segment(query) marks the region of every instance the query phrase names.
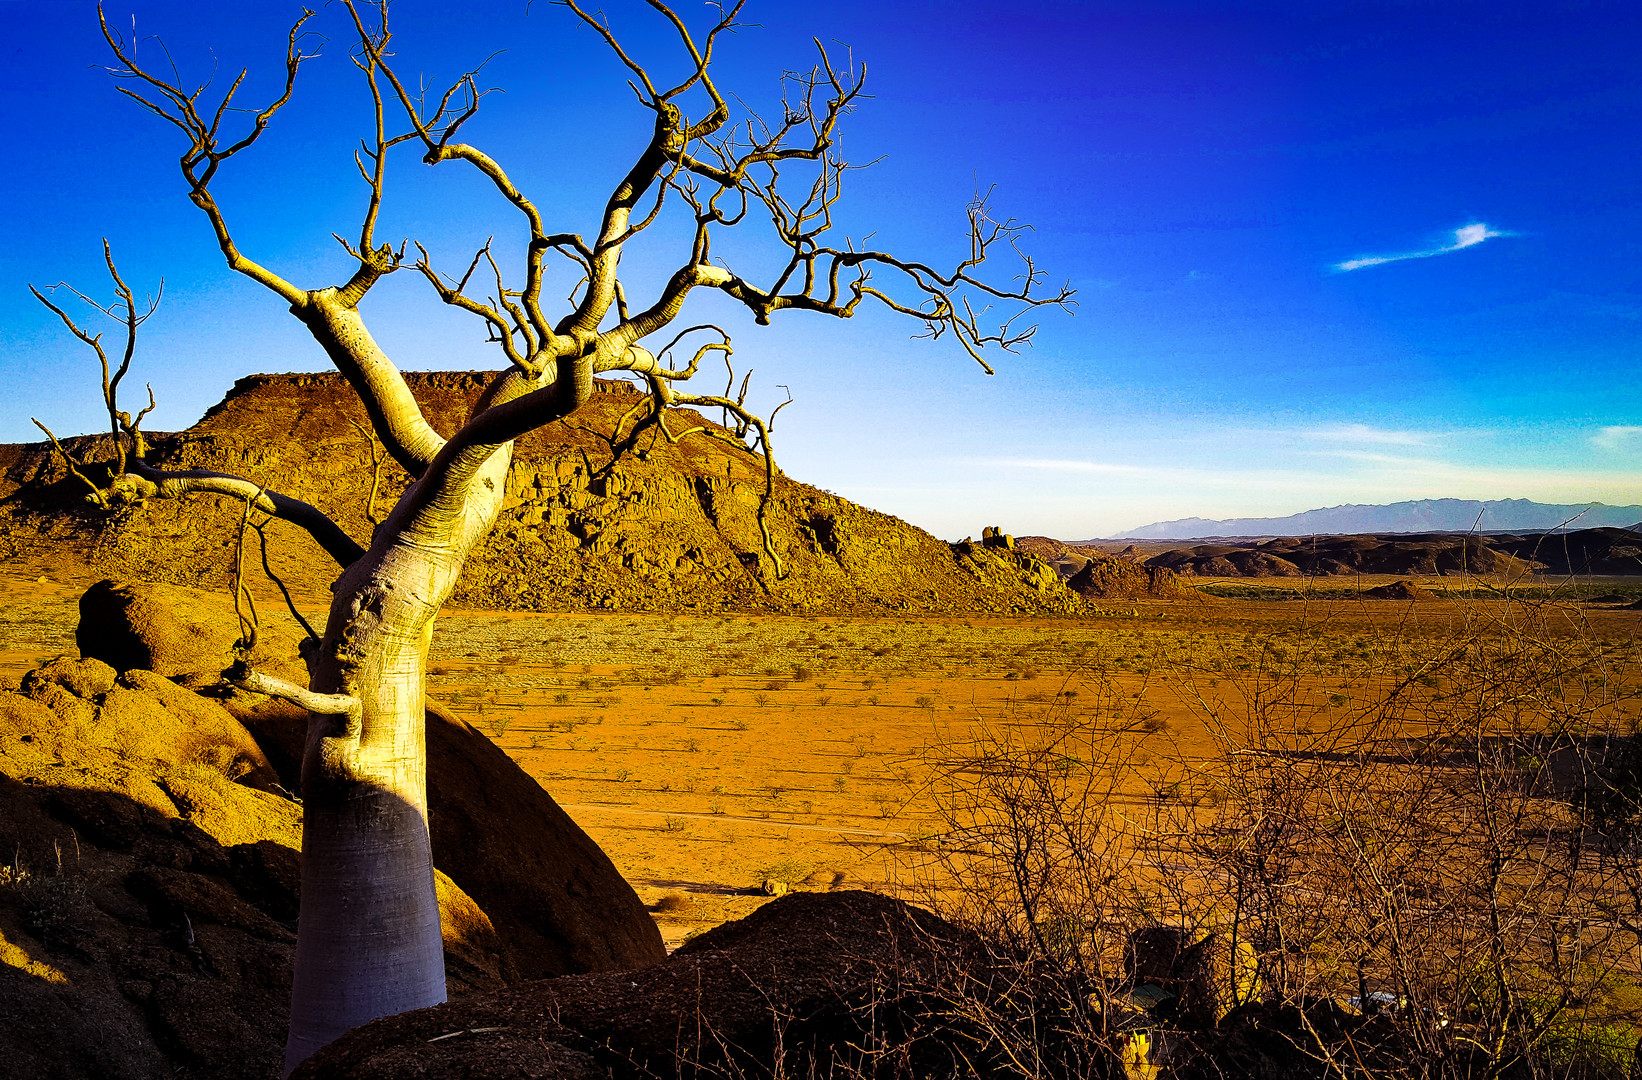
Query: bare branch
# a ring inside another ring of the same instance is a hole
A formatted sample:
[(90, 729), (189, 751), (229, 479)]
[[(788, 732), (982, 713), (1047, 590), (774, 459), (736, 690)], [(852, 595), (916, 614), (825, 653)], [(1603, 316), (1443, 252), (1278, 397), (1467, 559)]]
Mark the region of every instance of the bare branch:
[(365, 511), (366, 520), (373, 527), (381, 523), (376, 514), (376, 501), (380, 490), (383, 459), (378, 442), (373, 431), (368, 425), (348, 417), (349, 422), (367, 443), (372, 469), (372, 481)]
[(270, 522), (266, 520), (260, 523), (253, 522), (252, 526), (258, 534), (259, 538), (261, 560), (264, 573), (277, 587), (282, 595), (291, 615), (301, 625), (311, 642), (317, 644), (320, 636), (297, 608), (289, 590), (283, 581), (271, 568), (268, 556), (268, 545), (265, 526)]
[(131, 471), (114, 478), (102, 493), (107, 505), (136, 504), (150, 498), (173, 499), (195, 494), (212, 494), (228, 496), (254, 505), (256, 509), (274, 518), (287, 521), (305, 530), (342, 567), (347, 567), (364, 555), (365, 550), (343, 532), (337, 524), (314, 506), (239, 477), (200, 469), (168, 471), (154, 469), (135, 461)]
[(101, 391), (116, 452), (115, 474), (125, 472), (128, 442), (131, 455), (140, 460), (147, 450), (139, 429), (141, 422), (155, 407), (151, 386), (149, 390), (149, 405), (140, 411), (134, 419), (119, 407), (118, 397), (120, 385), (129, 370), (135, 353), (138, 330), (157, 309), (163, 294), (163, 278), (157, 295), (147, 299), (146, 310), (139, 313), (133, 293), (119, 273), (112, 255), (109, 241), (104, 237), (103, 246), (106, 265), (119, 299), (105, 306), (63, 282), (50, 289), (65, 288), (84, 302), (125, 326), (125, 344), (118, 367), (111, 374), (109, 357), (103, 347), (101, 334), (92, 334), (82, 328), (62, 309), (30, 284), (29, 289), (41, 303), (54, 312), (75, 337), (92, 348), (98, 357), (101, 370)]
[(124, 94), (180, 129), (190, 143), (178, 162), (193, 202), (207, 215), (229, 267), (272, 290), (294, 306), (305, 301), (306, 293), (265, 267), (243, 255), (233, 241), (226, 220), (208, 188), (221, 163), (257, 142), (276, 113), (290, 100), (300, 64), (319, 54), (302, 52), (302, 27), (314, 13), (306, 10), (289, 32), (285, 59), (286, 77), (282, 94), (254, 115), (250, 128), (240, 139), (224, 147), (219, 136), (222, 120), (246, 74), (242, 70), (207, 121), (199, 111), (200, 99), (210, 83), (185, 92), (174, 67), (170, 82), (136, 63), (134, 42), (127, 43), (110, 25), (99, 3), (99, 19), (104, 39), (121, 66), (108, 69), (116, 79), (134, 82), (145, 89), (117, 88)]
[(357, 741), (362, 732), (363, 704), (359, 698), (349, 694), (324, 694), (315, 692), (253, 669), (241, 660), (225, 673), (229, 682), (246, 691), (262, 694), (290, 702), (313, 714), (340, 716), (344, 718), (344, 737)]
[(105, 509), (108, 505), (104, 491), (85, 474), (89, 465), (68, 452), (52, 431), (37, 419), (31, 418), (32, 422), (47, 435), (54, 449), (74, 476), (82, 482), (89, 490), (88, 500)]

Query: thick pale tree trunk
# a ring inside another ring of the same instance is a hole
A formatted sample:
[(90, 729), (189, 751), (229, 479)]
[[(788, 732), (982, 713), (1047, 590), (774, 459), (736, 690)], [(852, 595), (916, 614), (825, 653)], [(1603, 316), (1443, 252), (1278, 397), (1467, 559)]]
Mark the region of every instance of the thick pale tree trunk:
[(286, 1061), (287, 1072), (334, 1038), (372, 1019), (445, 1001), (443, 954), (427, 820), (424, 689), (426, 660), (435, 618), (454, 587), (468, 551), (491, 527), (501, 503), (512, 444), (468, 451), (475, 459), (490, 454), (455, 495), (412, 487), (377, 533), (369, 552), (338, 579), (323, 641), (309, 659), (312, 691), (353, 696), (360, 704), (357, 723), (344, 716), (315, 716), (311, 723), (303, 766), (304, 815), (301, 910)]

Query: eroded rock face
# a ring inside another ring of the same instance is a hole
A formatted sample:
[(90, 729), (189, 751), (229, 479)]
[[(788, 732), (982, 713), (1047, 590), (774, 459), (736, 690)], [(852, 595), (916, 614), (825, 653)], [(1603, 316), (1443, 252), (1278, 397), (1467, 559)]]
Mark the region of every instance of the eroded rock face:
[(937, 917), (890, 898), (862, 892), (790, 894), (687, 943), (664, 962), (638, 971), (581, 975), (535, 983), (370, 1023), (323, 1049), (292, 1075), (303, 1080), (382, 1080), (409, 1075), (500, 1078), (664, 1077), (768, 1074), (779, 1053), (789, 1075), (830, 1075), (834, 1066), (858, 1062), (861, 1049), (890, 1034), (906, 1046), (907, 1075), (951, 1075), (955, 1057), (933, 1028), (920, 1040), (913, 988), (934, 987), (973, 947), (969, 937)]

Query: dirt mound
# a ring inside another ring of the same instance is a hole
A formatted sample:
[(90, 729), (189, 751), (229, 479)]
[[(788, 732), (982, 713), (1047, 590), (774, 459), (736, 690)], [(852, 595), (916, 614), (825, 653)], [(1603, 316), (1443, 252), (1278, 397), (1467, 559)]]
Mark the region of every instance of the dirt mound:
[[(7, 852), (0, 906), (0, 1047), (8, 1076), (133, 1080), (177, 1076), (278, 1077), (282, 1064), (300, 883), (298, 851), (302, 808), (288, 798), (249, 786), (240, 755), (250, 736), (219, 708), (147, 672), (114, 673), (99, 661), (64, 658), (31, 672), (22, 680), (32, 696), (0, 691), (0, 847)], [(500, 987), (502, 960), (493, 929), (472, 899), (441, 874), (438, 884), (452, 994)]]
[(1378, 599), (1405, 600), (1421, 600), (1431, 598), (1432, 594), (1409, 580), (1400, 580), (1395, 582), (1365, 590), (1360, 594), (1364, 597)]
[[(521, 438), (507, 480), (507, 498), (495, 529), (468, 559), (455, 602), (491, 607), (886, 611), (1077, 613), (1084, 603), (1028, 552), (976, 544), (948, 544), (903, 522), (778, 474), (768, 524), (786, 575), (778, 581), (755, 519), (763, 484), (763, 459), (701, 434), (675, 444), (656, 434), (615, 462), (608, 434), (639, 398), (630, 383), (600, 381), (592, 401), (572, 419)], [(182, 433), (152, 436), (154, 464), (168, 468), (208, 468), (240, 475), (319, 505), (356, 539), (370, 536), (367, 496), (372, 484), (371, 446), (348, 421), (364, 421), (363, 410), (339, 374), (261, 375), (244, 378), (197, 425)], [(227, 581), (239, 519), (238, 503), (206, 496), (184, 504), (159, 499), (103, 519), (93, 512), (45, 444), (0, 447), (0, 557), (69, 548), (112, 577), (159, 577), (176, 584), (219, 588)], [(461, 422), (485, 383), (480, 373), (408, 373), (407, 381), (436, 429), (448, 435)], [(308, 592), (322, 590), (332, 579), (328, 558), (299, 530), (276, 522), (273, 569)], [(380, 512), (409, 480), (391, 461), (381, 468)], [(673, 431), (717, 424), (687, 410), (672, 420)], [(99, 438), (68, 441), (96, 457)]]
[[(789, 1075), (842, 1075), (831, 1068), (858, 1059), (874, 1023), (881, 1030), (896, 1023), (907, 987), (934, 985), (951, 957), (967, 951), (965, 934), (927, 912), (869, 892), (791, 894), (692, 940), (664, 962), (640, 971), (574, 976), (537, 983), (373, 1022), (344, 1036), (298, 1067), (292, 1078), (365, 1080), (412, 1075), (481, 1077), (630, 1078), (683, 1075), (765, 1075), (779, 1048)], [(953, 1051), (928, 1039), (907, 1060), (905, 1075), (948, 1075)], [(947, 1071), (934, 1072), (936, 1061), (946, 1061)]]

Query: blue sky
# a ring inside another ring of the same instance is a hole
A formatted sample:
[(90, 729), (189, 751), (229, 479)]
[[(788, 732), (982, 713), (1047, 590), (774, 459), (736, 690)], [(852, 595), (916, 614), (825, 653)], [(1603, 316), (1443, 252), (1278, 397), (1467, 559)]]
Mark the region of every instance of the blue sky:
[[(841, 321), (793, 313), (764, 329), (708, 296), (686, 318), (726, 320), (766, 402), (793, 391), (775, 433), (788, 473), (954, 538), (997, 522), (1010, 531), (1082, 539), (1169, 517), (1279, 515), (1336, 503), (1443, 497), (1642, 502), (1642, 251), (1642, 9), (1633, 3), (755, 3), (747, 27), (720, 47), (719, 85), (768, 108), (781, 70), (811, 63), (811, 34), (868, 67), (868, 99), (845, 123), (843, 146), (854, 160), (883, 160), (849, 179), (840, 230), (911, 257), (947, 262), (962, 253), (963, 206), (975, 188), (995, 186), (995, 205), (1037, 228), (1026, 243), (1042, 265), (1079, 291), (1075, 315), (1044, 311), (1034, 348), (999, 360), (990, 378), (948, 341), (911, 340), (915, 325), (880, 311)], [(0, 245), (0, 441), (32, 440), (34, 415), (63, 433), (96, 427), (91, 359), (26, 292), (62, 279), (101, 292), (100, 237), (139, 290), (166, 279), (166, 301), (145, 331), (136, 377), (151, 381), (161, 404), (151, 427), (186, 427), (244, 373), (323, 368), (323, 355), (273, 296), (227, 272), (176, 171), (177, 134), (113, 91), (91, 3), (0, 0), (0, 91), (11, 105)], [(443, 80), (505, 48), (484, 70), (507, 93), (491, 97), (466, 136), (502, 162), (558, 228), (592, 233), (597, 208), (649, 127), (601, 43), (544, 1), (448, 5), (406, 0), (394, 6), (400, 70)], [(328, 234), (355, 232), (364, 194), (347, 156), (367, 117), (338, 7), (314, 20), (329, 42), (262, 144), (225, 166), (217, 191), (244, 250), (306, 286), (341, 281), (348, 264)], [(160, 37), (188, 79), (251, 67), (248, 99), (262, 98), (276, 73), (291, 4), (123, 3), (108, 9), (118, 25)], [(408, 148), (394, 163), (380, 235), (421, 239), (445, 266), (463, 262), (489, 234), (517, 250), (517, 224), (496, 196), (452, 165), (428, 170)], [(439, 305), (410, 272), (374, 291), (363, 309), (378, 339), (405, 368), (497, 367), (477, 324)], [(679, 60), (654, 15), (626, 0), (606, 4), (618, 32), (660, 70)], [(630, 291), (643, 296), (677, 263), (676, 233), (660, 227), (624, 263)], [(751, 230), (726, 249), (738, 269), (769, 259)]]

